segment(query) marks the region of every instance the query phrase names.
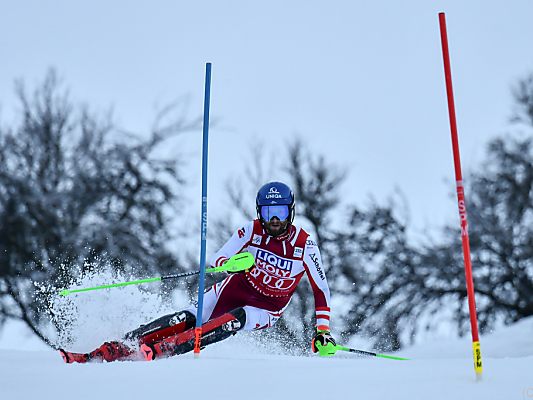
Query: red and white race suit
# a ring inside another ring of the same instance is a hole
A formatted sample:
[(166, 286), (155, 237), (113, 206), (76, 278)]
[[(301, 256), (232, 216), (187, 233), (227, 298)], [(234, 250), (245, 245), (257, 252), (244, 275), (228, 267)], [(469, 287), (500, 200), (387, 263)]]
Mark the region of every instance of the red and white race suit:
[(306, 272), (314, 294), (317, 328), (321, 330), (329, 330), (330, 312), (330, 293), (318, 246), (305, 230), (290, 224), (288, 231), (279, 237), (273, 237), (267, 234), (260, 221), (256, 219), (237, 230), (218, 252), (211, 259), (211, 266), (220, 266), (233, 255), (247, 250), (255, 256), (255, 265), (247, 272), (232, 274), (207, 290), (204, 297), (203, 322), (242, 306), (246, 312), (246, 323), (243, 330), (263, 329), (271, 326), (281, 317), (302, 277)]

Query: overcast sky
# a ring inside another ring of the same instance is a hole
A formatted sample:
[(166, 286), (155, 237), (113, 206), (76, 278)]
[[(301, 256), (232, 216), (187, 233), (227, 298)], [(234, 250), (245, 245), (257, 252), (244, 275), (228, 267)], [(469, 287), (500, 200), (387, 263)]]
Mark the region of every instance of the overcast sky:
[[(23, 77), (30, 86), (42, 81), (48, 67), (56, 67), (74, 97), (102, 111), (112, 106), (118, 124), (137, 133), (150, 128), (157, 109), (181, 96), (189, 95), (191, 116), (202, 112), (205, 61), (213, 62), (212, 113), (220, 122), (210, 133), (209, 217), (225, 213), (220, 200), (224, 195), (221, 184), (247, 160), (246, 148), (256, 140), (281, 149), (298, 133), (316, 154), (322, 154), (350, 171), (344, 191), (345, 200), (364, 204), (371, 194), (381, 201), (398, 188), (406, 194), (416, 229), (449, 222), (458, 224), (457, 207), (449, 194), (454, 192), (453, 169), (437, 12), (446, 11), (464, 173), (478, 166), (489, 138), (505, 132), (512, 105), (510, 86), (533, 69), (533, 0), (514, 1), (256, 1), (32, 1), (22, 0), (0, 3), (0, 122), (8, 122), (16, 110), (13, 100), (13, 81)], [(197, 183), (187, 195), (200, 206), (201, 134), (190, 135), (185, 147), (175, 150), (189, 157), (187, 178)]]

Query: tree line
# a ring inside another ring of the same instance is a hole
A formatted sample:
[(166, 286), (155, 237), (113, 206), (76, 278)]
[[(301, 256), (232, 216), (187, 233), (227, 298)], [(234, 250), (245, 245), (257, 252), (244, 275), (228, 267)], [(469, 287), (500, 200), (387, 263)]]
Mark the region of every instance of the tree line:
[[(21, 82), (16, 87), (21, 109), (13, 127), (0, 127), (0, 326), (10, 319), (22, 320), (41, 339), (51, 344), (46, 332), (51, 326), (42, 305), (53, 292), (35, 295), (35, 282), (49, 281), (59, 288), (90, 271), (94, 260), (104, 257), (118, 271), (134, 267), (137, 274), (145, 276), (185, 271), (169, 243), (174, 239), (170, 222), (180, 218), (179, 200), (186, 185), (180, 174), (181, 161), (157, 157), (157, 148), (179, 134), (199, 128), (199, 119), (173, 119), (163, 114), (152, 131), (139, 136), (127, 135), (114, 125), (111, 116), (103, 117), (73, 103), (54, 71), (50, 71), (42, 84), (30, 94)], [(310, 226), (321, 249), (333, 299), (342, 299), (342, 306), (333, 310), (334, 327), (344, 341), (357, 334), (373, 338), (375, 349), (396, 350), (409, 343), (420, 330), (434, 328), (445, 319), (454, 323), (460, 335), (470, 332), (459, 227), (455, 220), (444, 226), (438, 239), (430, 238), (422, 243), (414, 243), (408, 238), (408, 223), (399, 216), (397, 202), (365, 206), (341, 203), (340, 194), (347, 174), (320, 155), (312, 154), (301, 142), (295, 141), (288, 148), (284, 174), (295, 191), (297, 199), (297, 215)], [(482, 333), (499, 323), (512, 323), (533, 313), (533, 74), (519, 81), (513, 90), (515, 105), (511, 125), (513, 132), (488, 142), (484, 164), (465, 178), (472, 257), (479, 324)], [(263, 161), (265, 151), (256, 149), (247, 178), (228, 183), (228, 193), (236, 212), (234, 218), (210, 222), (210, 232), (217, 231), (216, 244), (222, 244), (244, 218), (253, 218), (253, 207), (242, 201), (244, 190), (253, 192), (271, 176)], [(307, 346), (313, 330), (313, 310), (309, 285), (301, 283), (285, 316), (266, 337)], [(196, 280), (192, 279), (186, 288), (194, 299)], [(339, 217), (343, 223), (332, 223)]]

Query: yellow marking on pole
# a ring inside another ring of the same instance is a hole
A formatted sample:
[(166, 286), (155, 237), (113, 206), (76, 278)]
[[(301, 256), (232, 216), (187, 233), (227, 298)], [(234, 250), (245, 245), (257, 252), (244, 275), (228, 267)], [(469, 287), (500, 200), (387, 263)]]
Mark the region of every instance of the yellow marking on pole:
[(481, 378), (483, 369), (481, 352), (480, 343), (479, 341), (475, 341), (474, 340), (473, 345), (474, 366), (477, 378), (479, 379)]

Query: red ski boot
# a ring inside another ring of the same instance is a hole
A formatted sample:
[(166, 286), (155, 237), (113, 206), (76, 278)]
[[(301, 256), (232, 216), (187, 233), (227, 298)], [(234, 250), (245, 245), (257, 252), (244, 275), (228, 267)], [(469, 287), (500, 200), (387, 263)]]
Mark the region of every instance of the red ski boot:
[(118, 361), (123, 361), (129, 359), (132, 354), (134, 354), (134, 350), (129, 347), (123, 343), (116, 341), (106, 342), (96, 349), (88, 354), (90, 360), (93, 361), (101, 362), (105, 361), (110, 362), (120, 360)]
[(89, 355), (90, 354), (68, 352), (62, 349), (58, 350), (65, 363), (85, 363), (89, 361), (90, 360)]
[(114, 341), (112, 342), (106, 342), (90, 353), (75, 353), (66, 351), (62, 349), (59, 349), (60, 354), (65, 362), (66, 363), (76, 363), (99, 362), (105, 361), (110, 362), (119, 360), (122, 361), (130, 359), (135, 352), (135, 351), (121, 342)]

